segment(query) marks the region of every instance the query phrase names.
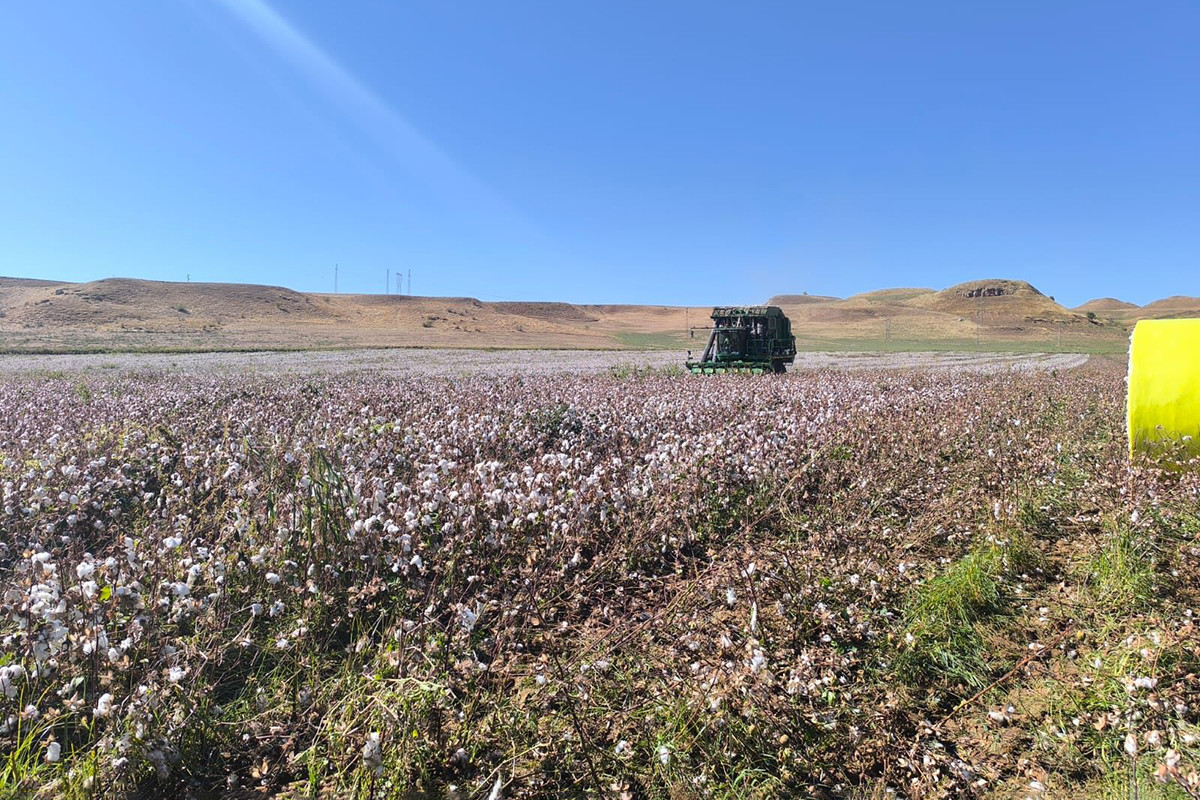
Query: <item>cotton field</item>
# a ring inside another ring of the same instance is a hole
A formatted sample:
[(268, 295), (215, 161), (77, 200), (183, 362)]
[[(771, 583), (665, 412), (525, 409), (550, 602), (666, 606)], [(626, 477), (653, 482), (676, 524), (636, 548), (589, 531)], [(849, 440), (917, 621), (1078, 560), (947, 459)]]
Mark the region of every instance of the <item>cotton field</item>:
[(1033, 369), (809, 368), (781, 377), (690, 377), (651, 367), (589, 374), (392, 375), (369, 370), (260, 373), (247, 369), (13, 371), (0, 381), (0, 765), (0, 784), (10, 796), (83, 797), (499, 797), (603, 796), (637, 798), (1065, 796), (1144, 784), (1144, 796), (1200, 796), (1196, 609), (1200, 526), (1197, 475), (1127, 461), (1123, 430), (1123, 364), (1074, 361)]

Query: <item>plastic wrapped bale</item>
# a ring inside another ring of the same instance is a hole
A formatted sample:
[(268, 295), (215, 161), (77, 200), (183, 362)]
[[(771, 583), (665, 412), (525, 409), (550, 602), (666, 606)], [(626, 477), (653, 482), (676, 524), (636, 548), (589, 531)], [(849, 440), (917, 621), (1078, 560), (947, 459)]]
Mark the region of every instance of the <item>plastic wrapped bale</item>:
[(1141, 320), (1133, 331), (1129, 361), (1127, 417), (1130, 454), (1139, 453), (1178, 464), (1200, 456), (1200, 319)]

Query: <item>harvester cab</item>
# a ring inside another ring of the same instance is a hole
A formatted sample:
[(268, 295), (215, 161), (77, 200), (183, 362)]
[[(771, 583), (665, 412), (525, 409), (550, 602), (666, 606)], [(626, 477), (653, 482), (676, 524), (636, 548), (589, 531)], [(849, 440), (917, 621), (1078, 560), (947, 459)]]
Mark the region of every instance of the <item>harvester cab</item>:
[(776, 306), (753, 307), (718, 307), (713, 309), (711, 332), (702, 357), (699, 361), (693, 361), (689, 350), (686, 368), (694, 374), (717, 374), (735, 372), (759, 374), (767, 372), (783, 373), (786, 365), (794, 362), (796, 348), (788, 317)]

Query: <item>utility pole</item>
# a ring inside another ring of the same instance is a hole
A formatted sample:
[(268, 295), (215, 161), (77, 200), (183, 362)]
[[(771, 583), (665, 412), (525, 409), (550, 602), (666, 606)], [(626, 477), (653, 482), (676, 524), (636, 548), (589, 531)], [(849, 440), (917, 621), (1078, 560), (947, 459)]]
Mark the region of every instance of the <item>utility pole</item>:
[(411, 296), (412, 294), (412, 288), (411, 279), (412, 277), (411, 272), (411, 268), (408, 271), (408, 295)]
[(335, 264), (334, 288), (334, 294), (338, 293), (338, 266), (339, 265)]

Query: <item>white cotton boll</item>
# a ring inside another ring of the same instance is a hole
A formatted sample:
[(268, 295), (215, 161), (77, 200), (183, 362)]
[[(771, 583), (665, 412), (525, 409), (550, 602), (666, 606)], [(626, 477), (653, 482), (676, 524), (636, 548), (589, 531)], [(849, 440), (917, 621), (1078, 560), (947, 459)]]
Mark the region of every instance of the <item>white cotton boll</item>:
[(107, 717), (111, 712), (113, 697), (112, 693), (104, 693), (98, 700), (93, 713), (94, 717)]
[(92, 577), (95, 571), (95, 564), (89, 561), (85, 561), (77, 565), (76, 570), (77, 577), (81, 580), (86, 580)]
[(658, 748), (658, 757), (660, 762), (663, 766), (667, 766), (669, 763), (671, 754), (669, 748), (665, 745), (663, 745)]
[(1131, 732), (1126, 734), (1124, 741), (1124, 751), (1131, 757), (1136, 757), (1138, 753), (1138, 743), (1136, 735)]
[(419, 554), (415, 554), (410, 560), (409, 564), (419, 570), (423, 568), (423, 560)]
[(172, 683), (179, 683), (187, 674), (187, 669), (179, 667), (171, 667), (168, 671), (168, 680)]
[(631, 749), (628, 741), (624, 740), (620, 740), (617, 744), (615, 748), (615, 754), (619, 756), (627, 752)]
[(107, 656), (110, 663), (117, 663), (121, 657), (121, 651), (114, 647), (110, 647), (107, 652)]
[(285, 650), (289, 648), (290, 644), (289, 639), (280, 637), (276, 642), (276, 648), (278, 649)]
[(766, 668), (766, 661), (765, 657), (761, 651), (755, 651), (750, 663), (751, 669), (753, 673), (757, 673)]
[(190, 588), (185, 582), (175, 582), (170, 585), (170, 588), (173, 595), (177, 597), (183, 597), (190, 594)]
[(547, 680), (545, 675), (539, 673), (535, 677), (535, 682), (540, 686), (546, 685)]
[(277, 601), (274, 602), (269, 610), (269, 615), (273, 617), (277, 616), (285, 610), (285, 604), (281, 601)]
[(460, 610), (459, 615), (459, 622), (466, 632), (470, 633), (474, 628), (479, 616), (475, 611), (464, 605)]
[(362, 748), (362, 754), (364, 765), (377, 776), (383, 775), (382, 756), (382, 748), (380, 734), (377, 732), (371, 732)]
[(59, 761), (61, 756), (61, 747), (60, 743), (56, 741), (51, 741), (46, 749), (45, 758), (46, 762), (54, 763)]
[(263, 610), (261, 603), (254, 602), (249, 606), (249, 610), (252, 616), (259, 616), (262, 614)]
[(725, 601), (728, 606), (733, 607), (736, 603), (736, 594), (733, 588), (727, 588)]
[(281, 576), (274, 572), (269, 572), (264, 576), (268, 582), (273, 585), (278, 584), (281, 580)]

